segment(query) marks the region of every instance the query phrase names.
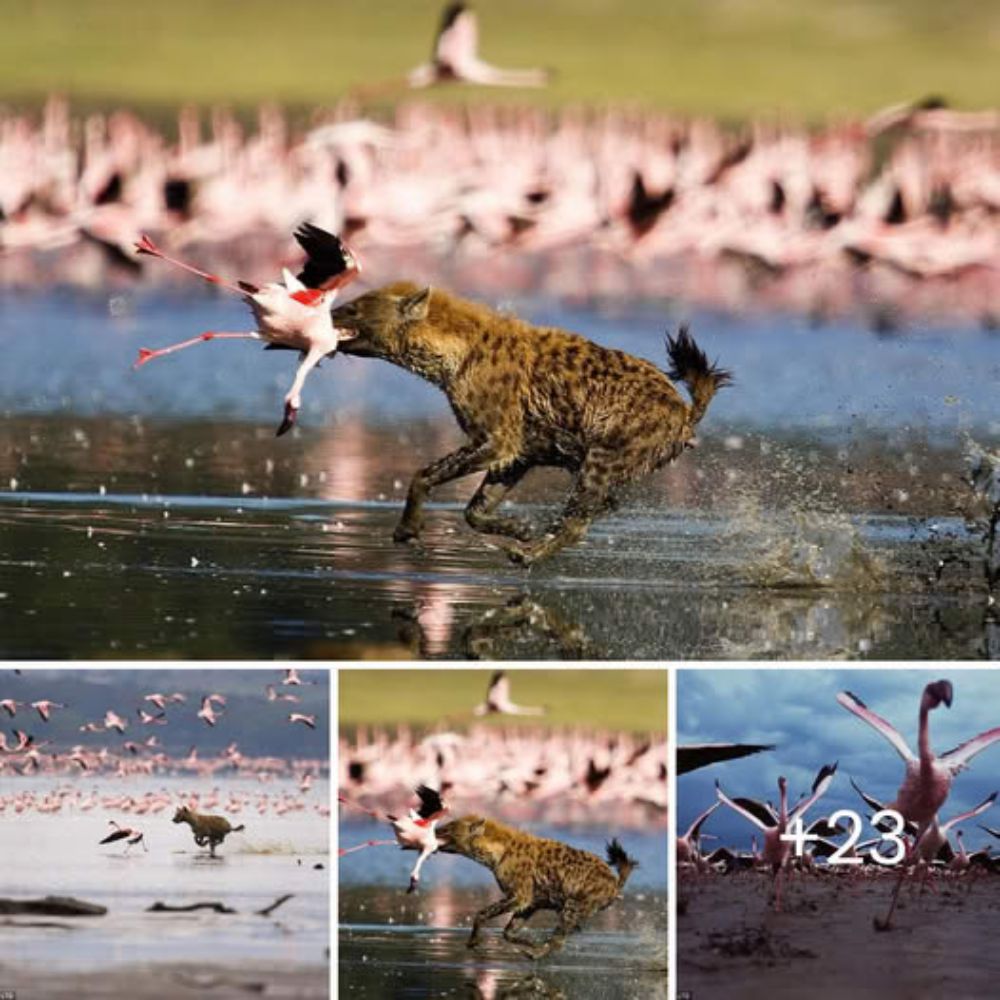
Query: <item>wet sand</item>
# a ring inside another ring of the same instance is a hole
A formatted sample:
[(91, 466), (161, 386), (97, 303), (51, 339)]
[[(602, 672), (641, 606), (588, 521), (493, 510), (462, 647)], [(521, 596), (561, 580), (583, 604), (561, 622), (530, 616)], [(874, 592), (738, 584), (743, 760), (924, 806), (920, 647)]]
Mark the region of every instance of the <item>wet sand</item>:
[(109, 1000), (163, 1000), (167, 998), (242, 998), (264, 996), (278, 1000), (325, 1000), (330, 994), (328, 969), (324, 967), (277, 966), (272, 963), (260, 966), (244, 962), (236, 966), (175, 963), (132, 965), (99, 972), (57, 972), (44, 967), (28, 967), (6, 962), (0, 964), (0, 991), (13, 990), (18, 1000)]
[(938, 880), (935, 892), (904, 888), (891, 932), (877, 933), (871, 919), (885, 912), (894, 882), (892, 873), (856, 881), (840, 876), (795, 877), (789, 885), (783, 913), (775, 914), (767, 905), (772, 882), (767, 875), (743, 875), (686, 879), (680, 886), (678, 928), (678, 990), (692, 1000), (801, 1000), (842, 1000), (846, 997), (876, 1000), (986, 1000), (997, 996), (1000, 977), (1000, 954), (995, 947), (997, 922), (1000, 917), (1000, 876)]

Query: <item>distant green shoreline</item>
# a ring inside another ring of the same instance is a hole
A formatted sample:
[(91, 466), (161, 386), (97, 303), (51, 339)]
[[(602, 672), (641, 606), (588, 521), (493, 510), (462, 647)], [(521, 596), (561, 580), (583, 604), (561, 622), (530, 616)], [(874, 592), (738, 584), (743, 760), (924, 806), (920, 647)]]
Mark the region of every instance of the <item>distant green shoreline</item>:
[[(943, 5), (930, 0), (858, 0), (837, 4), (810, 0), (549, 0), (543, 5), (524, 0), (478, 2), (482, 55), (501, 66), (550, 66), (558, 76), (548, 89), (504, 91), (456, 87), (434, 93), (434, 101), (531, 103), (544, 107), (626, 104), (735, 121), (771, 114), (807, 121), (864, 115), (886, 104), (940, 93), (957, 107), (982, 108), (1000, 100), (1000, 6), (965, 0)], [(184, 103), (227, 104), (243, 112), (271, 100), (298, 112), (332, 105), (357, 85), (398, 77), (427, 57), (442, 4), (439, 0), (386, 0), (360, 5), (339, 1), (288, 0), (279, 7), (264, 0), (173, 0), (167, 5), (118, 0), (8, 0), (0, 42), (0, 101), (10, 106), (36, 107), (51, 93), (63, 93), (82, 111), (123, 106), (158, 119)]]

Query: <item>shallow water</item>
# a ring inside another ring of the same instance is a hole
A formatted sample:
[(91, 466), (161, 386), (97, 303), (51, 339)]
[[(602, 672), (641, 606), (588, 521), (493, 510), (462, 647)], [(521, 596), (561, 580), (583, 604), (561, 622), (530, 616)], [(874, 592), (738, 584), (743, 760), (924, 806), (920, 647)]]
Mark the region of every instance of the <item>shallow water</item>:
[[(95, 917), (12, 917), (15, 926), (0, 927), (4, 952), (15, 949), (19, 966), (85, 970), (149, 961), (237, 965), (242, 960), (320, 967), (326, 964), (329, 939), (329, 820), (312, 811), (260, 816), (256, 812), (241, 819), (248, 829), (229, 836), (214, 860), (194, 845), (188, 826), (172, 824), (169, 812), (133, 818), (99, 807), (90, 812), (39, 813), (6, 811), (0, 824), (0, 855), (5, 861), (0, 879), (0, 895), (24, 899), (60, 894), (107, 906), (108, 915)], [(154, 779), (82, 780), (79, 788), (87, 793), (141, 795), (148, 791), (212, 790), (252, 793), (261, 788), (256, 781), (221, 779), (218, 775), (209, 782), (158, 776)], [(143, 829), (149, 849), (98, 844), (107, 832), (109, 818)], [(216, 900), (238, 911), (234, 914), (144, 912), (157, 900), (174, 906)], [(54, 784), (49, 779), (8, 780), (7, 791), (46, 791)], [(288, 892), (295, 896), (266, 918), (255, 913)], [(327, 782), (316, 782), (311, 793), (317, 802), (328, 802)], [(69, 926), (46, 928), (22, 926), (36, 921)]]
[[(785, 318), (747, 321), (707, 314), (693, 316), (693, 330), (710, 353), (735, 370), (738, 384), (715, 400), (702, 427), (702, 446), (644, 483), (616, 514), (597, 523), (585, 544), (525, 573), (465, 527), (460, 508), (471, 482), (440, 490), (430, 511), (423, 552), (395, 546), (390, 538), (410, 474), (462, 440), (441, 395), (413, 377), (377, 362), (338, 357), (307, 382), (301, 431), (277, 441), (272, 435), (294, 364), (285, 352), (262, 353), (252, 345), (215, 342), (130, 372), (137, 346), (159, 346), (208, 328), (239, 329), (244, 320), (240, 303), (206, 296), (92, 298), (56, 293), (46, 298), (6, 296), (0, 306), (0, 397), (6, 418), (0, 434), (0, 654), (18, 657), (569, 657), (662, 658), (789, 657), (968, 658), (988, 652), (981, 509), (964, 479), (966, 441), (996, 444), (1000, 428), (995, 402), (1000, 350), (989, 332), (920, 329), (884, 338), (850, 326), (811, 326)], [(670, 309), (568, 310), (546, 302), (510, 303), (537, 322), (555, 322), (658, 361)], [(542, 471), (529, 477), (516, 502), (542, 524), (565, 494), (565, 477)]]

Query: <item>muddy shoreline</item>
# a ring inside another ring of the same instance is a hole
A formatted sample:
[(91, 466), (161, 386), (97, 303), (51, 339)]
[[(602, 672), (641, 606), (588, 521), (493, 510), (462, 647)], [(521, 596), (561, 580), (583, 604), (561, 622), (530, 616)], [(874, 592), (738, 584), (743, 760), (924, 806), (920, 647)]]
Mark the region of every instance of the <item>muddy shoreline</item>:
[(876, 934), (871, 918), (884, 913), (893, 886), (893, 875), (868, 878), (809, 876), (793, 878), (788, 887), (784, 912), (775, 914), (768, 906), (771, 882), (767, 875), (745, 874), (728, 877), (706, 877), (683, 881), (679, 888), (678, 941), (678, 990), (694, 1000), (797, 1000), (807, 994), (811, 1000), (842, 1000), (847, 997), (876, 1000), (939, 1000), (950, 997), (975, 1000), (997, 997), (1000, 957), (995, 947), (995, 929), (1000, 911), (1000, 876), (940, 878), (932, 891), (904, 888), (892, 931)]

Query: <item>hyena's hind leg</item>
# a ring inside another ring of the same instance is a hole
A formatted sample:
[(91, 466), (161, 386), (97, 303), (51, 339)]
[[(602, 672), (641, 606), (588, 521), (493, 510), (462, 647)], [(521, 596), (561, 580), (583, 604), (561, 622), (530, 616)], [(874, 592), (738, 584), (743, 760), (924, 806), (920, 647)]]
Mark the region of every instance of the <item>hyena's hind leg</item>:
[(525, 923), (537, 912), (538, 906), (529, 906), (523, 909), (519, 909), (514, 912), (503, 931), (503, 938), (512, 944), (533, 947), (535, 942), (529, 937), (519, 932), (523, 930)]
[(534, 944), (524, 943), (520, 945), (520, 951), (529, 957), (536, 960), (562, 948), (568, 935), (580, 929), (582, 922), (599, 908), (596, 904), (573, 899), (569, 899), (560, 913), (558, 922), (550, 937), (540, 944)]
[(552, 555), (561, 549), (578, 541), (585, 535), (594, 519), (610, 509), (614, 502), (611, 491), (620, 470), (620, 459), (616, 453), (606, 449), (594, 449), (588, 454), (580, 468), (566, 504), (561, 514), (549, 527), (542, 537), (533, 542), (521, 544), (513, 542), (503, 543), (510, 559), (514, 562), (526, 566)]
[(501, 470), (490, 470), (470, 500), (465, 510), (466, 521), (477, 532), (500, 535), (526, 541), (533, 537), (534, 529), (530, 522), (524, 519), (495, 513), (496, 509), (513, 488), (520, 482), (531, 466), (523, 462), (517, 462)]

